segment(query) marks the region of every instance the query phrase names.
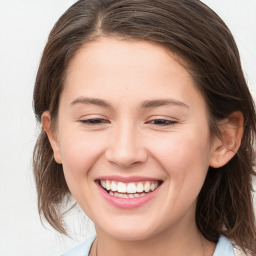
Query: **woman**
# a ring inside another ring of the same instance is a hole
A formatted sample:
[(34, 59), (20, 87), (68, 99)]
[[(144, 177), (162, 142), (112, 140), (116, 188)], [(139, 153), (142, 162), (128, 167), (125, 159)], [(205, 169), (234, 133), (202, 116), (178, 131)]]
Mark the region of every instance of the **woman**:
[(57, 22), (51, 33), (43, 54), (35, 85), (34, 96), (35, 115), (43, 127), (34, 150), (34, 172), (37, 184), (39, 213), (59, 232), (66, 233), (63, 222), (64, 204), (72, 195), (82, 209), (94, 223), (97, 235), (64, 255), (221, 255), (234, 255), (233, 247), (239, 247), (247, 256), (256, 254), (256, 229), (252, 203), (253, 147), (256, 125), (254, 104), (243, 75), (237, 48), (230, 32), (221, 19), (210, 9), (198, 0), (168, 0), (164, 1), (134, 0), (97, 0), (89, 1), (81, 0), (72, 6)]

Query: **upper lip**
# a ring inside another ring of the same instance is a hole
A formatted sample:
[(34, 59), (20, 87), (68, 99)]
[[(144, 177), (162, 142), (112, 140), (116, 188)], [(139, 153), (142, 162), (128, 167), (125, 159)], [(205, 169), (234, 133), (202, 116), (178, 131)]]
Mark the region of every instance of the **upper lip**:
[(110, 176), (101, 176), (96, 179), (97, 180), (110, 180), (117, 181), (125, 183), (133, 182), (148, 181), (159, 181), (160, 179), (150, 177), (142, 176), (130, 176), (124, 177), (126, 176), (120, 176), (112, 175)]

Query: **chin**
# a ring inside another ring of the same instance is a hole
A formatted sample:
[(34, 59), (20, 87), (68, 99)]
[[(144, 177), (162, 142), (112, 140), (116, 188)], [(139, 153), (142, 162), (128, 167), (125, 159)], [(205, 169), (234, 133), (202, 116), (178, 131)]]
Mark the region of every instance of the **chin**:
[[(111, 223), (115, 223), (113, 227), (113, 224), (108, 227), (106, 227), (100, 228), (102, 232), (113, 238), (118, 240), (129, 241), (137, 241), (146, 240), (152, 237), (158, 233), (156, 227), (151, 226), (153, 225), (148, 225), (141, 222), (131, 223), (126, 222), (125, 226), (122, 222), (120, 226), (119, 224), (114, 221)], [(97, 231), (97, 226), (96, 229)]]
[(110, 236), (118, 240), (127, 241), (137, 241), (146, 240), (152, 237), (153, 234), (151, 233), (146, 232), (139, 230), (134, 231), (134, 229), (132, 233), (128, 233), (127, 231), (121, 232), (118, 231), (109, 233), (109, 237)]

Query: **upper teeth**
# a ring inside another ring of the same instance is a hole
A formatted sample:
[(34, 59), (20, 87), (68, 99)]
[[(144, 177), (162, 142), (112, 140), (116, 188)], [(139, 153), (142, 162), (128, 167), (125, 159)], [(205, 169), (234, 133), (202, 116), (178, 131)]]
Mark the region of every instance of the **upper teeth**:
[(108, 180), (101, 180), (100, 183), (102, 187), (109, 191), (111, 191), (110, 190), (114, 192), (116, 191), (122, 193), (136, 193), (153, 191), (159, 186), (159, 182), (158, 181), (154, 181), (138, 182), (126, 183)]

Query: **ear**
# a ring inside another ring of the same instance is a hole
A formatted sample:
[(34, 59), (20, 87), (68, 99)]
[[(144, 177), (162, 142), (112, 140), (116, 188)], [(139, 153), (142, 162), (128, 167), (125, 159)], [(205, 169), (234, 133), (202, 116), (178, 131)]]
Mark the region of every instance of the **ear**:
[(243, 134), (243, 130), (244, 118), (242, 112), (236, 111), (231, 114), (225, 119), (220, 122), (219, 127), (221, 135), (221, 138), (215, 137), (212, 145), (212, 149), (210, 161), (210, 166), (214, 168), (219, 168), (223, 166), (230, 161), (237, 152), (240, 146)]
[(54, 153), (54, 158), (57, 163), (61, 164), (62, 162), (61, 157), (61, 153), (59, 143), (56, 132), (51, 126), (51, 116), (49, 112), (50, 111), (46, 111), (42, 114), (41, 121), (43, 128), (47, 135), (53, 151)]

